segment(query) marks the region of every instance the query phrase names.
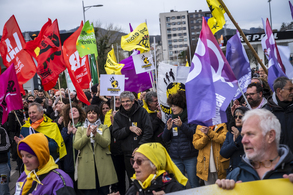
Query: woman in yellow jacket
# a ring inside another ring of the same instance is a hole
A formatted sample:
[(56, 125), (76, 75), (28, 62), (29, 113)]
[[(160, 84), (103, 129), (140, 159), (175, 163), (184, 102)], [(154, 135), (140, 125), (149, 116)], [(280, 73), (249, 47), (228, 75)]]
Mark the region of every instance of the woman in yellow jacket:
[(226, 138), (226, 134), (228, 131), (225, 123), (223, 123), (218, 125), (209, 127), (198, 125), (195, 133), (193, 137), (193, 144), (195, 148), (199, 151), (197, 161), (197, 176), (205, 181), (205, 185), (214, 184), (217, 179), (224, 179), (226, 176), (226, 170), (229, 166), (229, 159), (223, 158), (220, 154), (220, 150), (222, 145)]

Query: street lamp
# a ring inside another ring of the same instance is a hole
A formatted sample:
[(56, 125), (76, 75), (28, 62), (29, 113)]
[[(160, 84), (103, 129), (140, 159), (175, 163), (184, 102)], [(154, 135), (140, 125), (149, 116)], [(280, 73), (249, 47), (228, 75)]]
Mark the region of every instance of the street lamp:
[(104, 5), (98, 4), (100, 5), (96, 5), (84, 6), (84, 1), (82, 0), (83, 13), (84, 23), (85, 21), (85, 12), (92, 7), (101, 7)]
[(269, 7), (270, 21), (271, 29), (273, 29), (272, 25), (272, 21), (271, 10), (271, 5), (270, 4), (271, 0), (268, 0), (269, 6)]

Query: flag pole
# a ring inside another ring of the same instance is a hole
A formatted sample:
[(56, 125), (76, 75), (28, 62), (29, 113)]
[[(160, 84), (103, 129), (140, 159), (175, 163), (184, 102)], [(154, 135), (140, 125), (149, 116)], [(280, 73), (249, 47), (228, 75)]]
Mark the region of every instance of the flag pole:
[(157, 93), (157, 83), (158, 81), (157, 76), (157, 72), (156, 57), (156, 47), (155, 36), (153, 40), (154, 40), (154, 60), (155, 70), (155, 74), (154, 78), (156, 78), (156, 86), (155, 89)]
[(116, 43), (117, 49), (117, 61), (119, 64), (119, 52), (118, 43)]
[(219, 0), (219, 2), (222, 6), (225, 11), (230, 19), (233, 23), (243, 38), (245, 42), (250, 49), (260, 65), (261, 65), (266, 74), (268, 75), (268, 71), (267, 69), (259, 57), (256, 52), (247, 39), (245, 35), (231, 14), (223, 1), (224, 0)]
[(14, 113), (16, 118), (19, 123), (20, 127), (22, 126), (22, 125), (18, 117), (15, 112), (14, 110), (13, 113)]
[(60, 80), (58, 75), (58, 80), (59, 92), (60, 94), (59, 95), (61, 99), (61, 102), (64, 102), (62, 100), (62, 96), (61, 92), (60, 88), (61, 90), (60, 84)]
[(240, 90), (243, 96), (243, 98), (244, 98), (248, 108), (251, 110), (252, 110), (252, 109), (243, 91), (239, 85), (239, 83), (237, 83), (238, 87)]
[[(72, 106), (70, 95), (70, 93), (68, 89), (68, 93), (70, 108), (70, 110), (72, 118), (72, 126), (75, 127), (74, 121), (73, 117)], [(67, 79), (67, 74), (65, 74), (66, 80), (65, 78), (66, 82), (66, 83), (68, 87), (68, 82), (67, 81), (68, 77)]]
[[(96, 59), (95, 57), (97, 71), (98, 81), (100, 84), (99, 76), (99, 72), (98, 59), (97, 61), (98, 55)], [(93, 54), (92, 54), (90, 55), (95, 55)]]

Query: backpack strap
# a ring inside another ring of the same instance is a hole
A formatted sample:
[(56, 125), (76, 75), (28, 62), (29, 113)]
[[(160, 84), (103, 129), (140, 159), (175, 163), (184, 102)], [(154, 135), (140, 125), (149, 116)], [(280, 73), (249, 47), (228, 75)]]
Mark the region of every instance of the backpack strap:
[(64, 186), (66, 186), (65, 180), (63, 176), (57, 171), (56, 170), (52, 170), (53, 172), (59, 175), (62, 180)]

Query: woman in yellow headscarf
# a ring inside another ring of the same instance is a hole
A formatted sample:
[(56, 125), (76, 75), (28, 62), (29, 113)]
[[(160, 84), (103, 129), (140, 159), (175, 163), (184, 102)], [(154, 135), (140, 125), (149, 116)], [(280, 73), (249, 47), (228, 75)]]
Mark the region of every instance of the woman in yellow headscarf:
[[(132, 176), (133, 184), (127, 191), (126, 195), (139, 194), (139, 195), (146, 194), (148, 195), (169, 193), (179, 191), (184, 189), (183, 186), (185, 186), (188, 180), (181, 172), (173, 162), (165, 148), (159, 143), (145, 143), (140, 146), (135, 152), (134, 157), (131, 162), (136, 173)], [(113, 193), (113, 195), (119, 194), (119, 192)]]

